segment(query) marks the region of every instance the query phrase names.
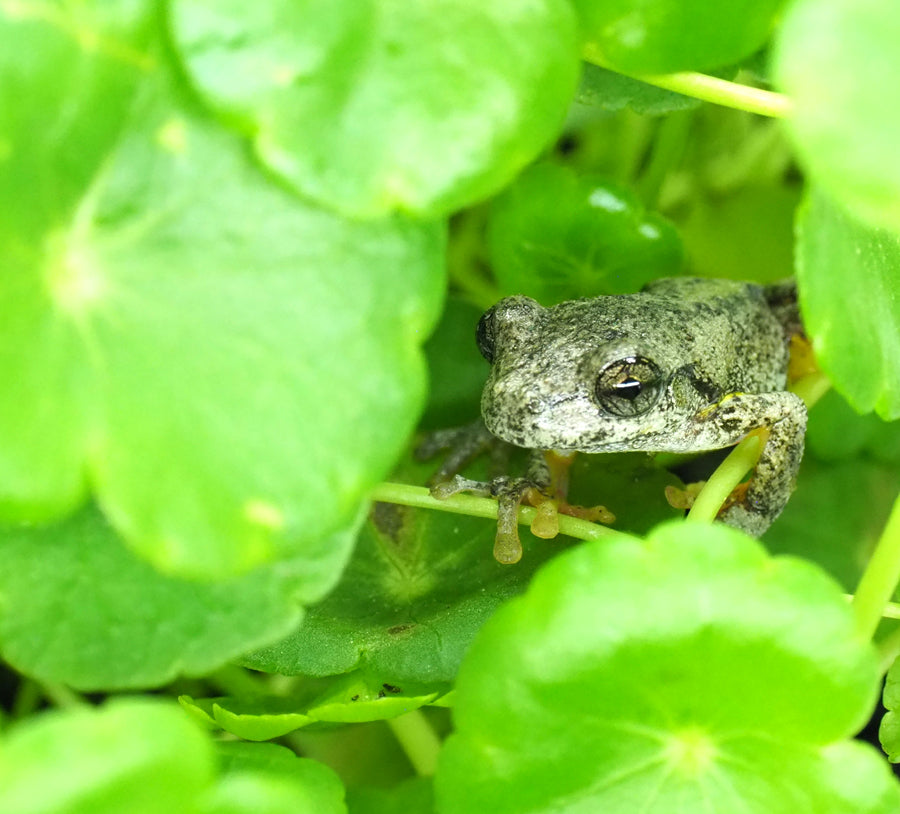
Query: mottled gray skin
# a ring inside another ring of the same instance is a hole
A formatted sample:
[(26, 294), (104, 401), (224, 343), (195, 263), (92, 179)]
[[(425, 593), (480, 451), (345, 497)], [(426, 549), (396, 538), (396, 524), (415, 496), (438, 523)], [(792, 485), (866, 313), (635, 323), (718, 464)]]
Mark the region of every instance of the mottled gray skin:
[[(489, 431), (506, 442), (530, 449), (576, 450), (589, 453), (631, 451), (691, 453), (734, 445), (755, 429), (765, 427), (771, 431), (744, 501), (726, 510), (721, 519), (755, 535), (761, 534), (781, 511), (790, 496), (803, 450), (806, 410), (801, 398), (785, 391), (790, 336), (800, 327), (791, 285), (768, 287), (722, 280), (675, 278), (653, 282), (638, 294), (569, 301), (546, 309), (530, 298), (519, 296), (502, 299), (481, 321), (491, 343), (492, 368), (482, 396), (482, 416)], [(644, 401), (604, 401), (597, 393), (598, 376), (617, 361), (637, 357), (651, 361), (658, 372), (653, 385), (644, 388)], [(633, 404), (643, 405), (639, 415), (618, 414)]]

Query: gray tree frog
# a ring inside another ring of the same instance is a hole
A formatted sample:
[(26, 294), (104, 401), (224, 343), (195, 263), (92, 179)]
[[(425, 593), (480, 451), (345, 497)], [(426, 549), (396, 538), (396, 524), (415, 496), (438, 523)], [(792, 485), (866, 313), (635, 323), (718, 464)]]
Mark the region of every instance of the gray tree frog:
[[(658, 280), (639, 293), (570, 301), (546, 308), (526, 296), (511, 296), (500, 301), (483, 315), (477, 329), (478, 346), (492, 367), (482, 395), (482, 417), (488, 431), (505, 442), (529, 449), (596, 453), (630, 451), (687, 453), (719, 449), (733, 445), (758, 429), (767, 435), (755, 472), (746, 489), (721, 514), (722, 521), (755, 535), (763, 533), (783, 509), (792, 491), (804, 444), (807, 411), (801, 398), (786, 390), (790, 337), (801, 332), (793, 283), (766, 286), (730, 281), (686, 277)], [(459, 478), (443, 492), (470, 491), (479, 484)], [(521, 491), (528, 482), (520, 480), (515, 487)], [(503, 495), (496, 483), (490, 492)]]

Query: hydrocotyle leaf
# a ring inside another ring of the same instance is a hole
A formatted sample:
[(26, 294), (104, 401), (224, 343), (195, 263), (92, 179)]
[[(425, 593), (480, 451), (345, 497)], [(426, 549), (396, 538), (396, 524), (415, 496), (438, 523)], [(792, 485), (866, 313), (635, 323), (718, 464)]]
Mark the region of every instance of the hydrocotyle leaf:
[(581, 104), (594, 106), (613, 112), (629, 107), (637, 113), (645, 115), (661, 115), (675, 111), (693, 109), (703, 104), (700, 100), (671, 91), (659, 88), (616, 72), (605, 69), (590, 63), (584, 63), (581, 82), (575, 99)]
[[(89, 508), (57, 525), (43, 528), (5, 528), (0, 531), (0, 650), (5, 660), (22, 672), (43, 681), (61, 682), (82, 690), (106, 690), (158, 686), (182, 674), (203, 675), (244, 652), (285, 634), (300, 622), (304, 580), (271, 566), (219, 583), (199, 583), (160, 574), (124, 546), (96, 509)], [(333, 550), (340, 552), (348, 543), (334, 540)]]
[(494, 193), (545, 146), (561, 125), (577, 80), (578, 60), (573, 13), (565, 0), (311, 0), (258, 4), (179, 1), (171, 4), (176, 45), (195, 84), (212, 106), (238, 118), (253, 135), (258, 154), (264, 162), (307, 195), (342, 212), (368, 216), (399, 210), (431, 215), (448, 213)]
[(808, 193), (798, 214), (796, 267), (805, 329), (812, 341), (817, 360), (836, 388), (858, 412), (876, 411), (885, 420), (900, 418), (900, 299), (897, 294), (900, 283), (900, 237), (885, 230), (868, 227), (847, 213), (820, 190), (813, 188)]
[(900, 109), (891, 102), (889, 89), (900, 85), (900, 52), (895, 45), (900, 37), (900, 5), (888, 0), (798, 0), (789, 5), (776, 39), (774, 53), (774, 78), (791, 99), (794, 109), (787, 123), (800, 158), (813, 180), (837, 201), (874, 226), (900, 231), (900, 164), (896, 159), (896, 146), (900, 137)]
[(632, 193), (603, 177), (580, 176), (567, 167), (546, 163), (532, 166), (492, 203), (488, 237), (491, 262), (496, 279), (504, 294), (527, 294), (547, 306), (572, 298), (636, 292), (652, 279), (679, 274), (684, 258), (678, 233), (662, 216), (647, 211)]
[(725, 527), (674, 523), (659, 527), (647, 540), (586, 543), (559, 556), (536, 576), (526, 595), (507, 604), (481, 629), (460, 671), (453, 710), (456, 730), (445, 744), (436, 780), (438, 807), (444, 814), (493, 812), (682, 811), (722, 810), (782, 814), (799, 811), (889, 813), (900, 807), (900, 786), (870, 746), (847, 741), (867, 720), (878, 693), (879, 671), (874, 647), (859, 638), (840, 587), (813, 565), (789, 558), (770, 558), (756, 541)]
[(712, 0), (573, 0), (580, 17), (582, 37), (596, 47), (610, 66), (626, 72), (651, 74), (687, 70), (704, 70), (738, 62), (749, 56), (766, 42), (776, 14), (785, 0), (735, 0), (727, 4)]
[[(524, 526), (519, 529), (526, 554), (515, 566), (498, 565), (491, 554), (497, 524), (485, 519), (376, 503), (360, 535), (352, 557), (337, 587), (322, 601), (309, 607), (302, 626), (280, 641), (242, 657), (243, 665), (267, 672), (324, 676), (360, 669), (382, 676), (384, 681), (405, 688), (409, 682), (431, 684), (452, 681), (476, 632), (503, 601), (523, 591), (537, 568), (572, 543), (569, 539), (538, 540)], [(681, 483), (672, 475), (648, 466), (644, 454), (577, 456), (571, 471), (572, 499), (585, 505), (606, 504), (617, 515), (616, 528), (642, 532), (676, 513), (664, 500), (664, 487)], [(403, 482), (422, 483), (438, 464), (406, 465), (396, 477)], [(484, 478), (484, 468), (466, 472), (471, 477)]]
[(900, 706), (900, 660), (895, 659), (888, 672), (886, 677), (883, 695), (883, 703), (887, 711), (881, 721), (879, 728), (879, 739), (883, 749), (892, 763), (900, 762), (900, 716), (897, 711)]
[(203, 814), (334, 814), (346, 814), (347, 808), (344, 802), (344, 788), (335, 772), (318, 761), (299, 757), (287, 748), (273, 744), (263, 744), (230, 742), (217, 744), (219, 765), (223, 773), (216, 786), (204, 800)]
[(165, 814), (197, 811), (200, 798), (214, 780), (214, 756), (211, 740), (174, 705), (154, 699), (114, 699), (98, 710), (87, 707), (71, 711), (46, 713), (12, 726), (0, 739), (0, 810), (9, 814)]
[(269, 740), (315, 723), (361, 723), (395, 718), (433, 702), (446, 693), (448, 686), (426, 686), (406, 683), (401, 687), (359, 670), (347, 675), (326, 680), (301, 682), (296, 692), (285, 695), (263, 695), (256, 697), (229, 697), (194, 699), (189, 696), (180, 696), (179, 701), (196, 718), (247, 740), (256, 741)]
[[(82, 500), (89, 481), (113, 525), (141, 554), (172, 573), (225, 577), (270, 560), (305, 555), (313, 564), (325, 539), (355, 523), (367, 492), (390, 468), (423, 405), (425, 386), (421, 345), (437, 317), (443, 292), (443, 225), (395, 218), (365, 223), (342, 220), (287, 193), (249, 159), (243, 142), (190, 107), (168, 76), (163, 56), (148, 57), (127, 127), (89, 127), (81, 119), (120, 115), (98, 105), (92, 84), (75, 85), (55, 109), (85, 128), (84, 168), (67, 141), (31, 139), (32, 121), (25, 115), (4, 118), (0, 138), (15, 146), (2, 166), (20, 181), (16, 209), (48, 212), (41, 224), (12, 224), (0, 247), (0, 262), (8, 270), (0, 284), (0, 373), (7, 385), (0, 409), (0, 518), (31, 521), (58, 517)], [(34, 29), (51, 43), (20, 65), (5, 51), (0, 54), (0, 80), (14, 73), (23, 106), (40, 107), (57, 50), (70, 55), (71, 74), (100, 72), (104, 59), (118, 60), (118, 50), (88, 49), (89, 35), (40, 17), (25, 22), (2, 7), (0, 36), (11, 38)], [(331, 566), (321, 577), (320, 594), (330, 588), (339, 570)], [(64, 198), (55, 198), (61, 178), (79, 180)], [(24, 173), (49, 154), (54, 158), (24, 182)]]

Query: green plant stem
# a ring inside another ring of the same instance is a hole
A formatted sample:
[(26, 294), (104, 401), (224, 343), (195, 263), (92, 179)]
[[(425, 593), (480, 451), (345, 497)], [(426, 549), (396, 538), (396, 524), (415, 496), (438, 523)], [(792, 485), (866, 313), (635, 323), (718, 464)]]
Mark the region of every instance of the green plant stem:
[[(432, 496), (427, 488), (399, 483), (385, 482), (378, 485), (372, 493), (372, 500), (492, 519), (497, 519), (497, 501), (493, 499), (460, 494), (440, 501)], [(629, 536), (607, 527), (565, 515), (559, 515), (559, 532), (575, 539), (588, 540), (621, 536)], [(531, 507), (523, 507), (519, 509), (518, 522), (523, 525), (530, 525), (536, 515), (536, 510)]]
[(755, 466), (762, 448), (759, 436), (750, 436), (740, 443), (735, 448), (715, 470), (697, 496), (686, 518), (688, 522), (712, 522), (716, 517), (722, 505), (749, 470)]
[(88, 703), (79, 693), (62, 684), (54, 682), (41, 682), (41, 692), (51, 703), (60, 708), (65, 709), (71, 709), (84, 706)]
[(437, 760), (440, 747), (440, 741), (422, 711), (417, 709), (396, 718), (387, 720), (388, 725), (400, 744), (415, 770), (421, 776), (433, 776), (437, 767)]
[[(716, 104), (771, 117), (786, 117), (791, 111), (791, 101), (782, 94), (755, 88), (704, 74), (693, 72), (681, 72), (658, 75), (633, 74), (617, 71), (649, 84)], [(617, 70), (606, 64), (599, 50), (593, 44), (587, 44), (582, 53), (584, 60), (610, 70)]]
[(680, 159), (684, 152), (693, 116), (693, 111), (677, 111), (666, 116), (659, 124), (649, 161), (646, 168), (636, 184), (638, 195), (648, 208), (657, 208), (660, 190), (669, 172)]
[[(715, 519), (722, 505), (748, 472), (756, 465), (761, 449), (758, 436), (750, 436), (736, 446), (710, 477), (696, 498), (687, 518), (690, 522), (710, 522)], [(817, 372), (806, 376), (792, 384), (791, 391), (802, 398), (809, 410), (830, 388), (830, 381), (822, 374)]]
[(20, 684), (14, 699), (11, 711), (11, 718), (16, 719), (23, 718), (34, 712), (39, 706), (42, 696), (42, 689), (40, 685), (32, 679), (23, 679)]
[[(372, 500), (420, 508), (463, 514), (497, 520), (497, 502), (490, 498), (484, 498), (467, 495), (458, 495), (442, 500), (434, 499), (427, 488), (400, 483), (384, 482), (376, 487), (372, 494)], [(610, 528), (561, 514), (559, 518), (560, 532), (577, 539), (587, 540), (596, 539), (609, 539), (619, 536), (625, 537), (629, 536)], [(886, 618), (900, 619), (900, 604), (884, 602), (879, 614)], [(529, 525), (537, 512), (532, 507), (523, 507), (519, 514), (519, 523)], [(721, 504), (721, 500), (709, 518), (694, 517), (694, 521), (713, 519)], [(726, 497), (743, 475), (753, 464), (751, 463), (728, 490)], [(735, 465), (736, 470), (745, 465), (746, 461)], [(728, 458), (739, 451), (737, 447)], [(848, 595), (848, 600), (852, 601), (853, 597)]]
[(874, 551), (861, 578), (854, 596), (853, 606), (857, 629), (866, 638), (872, 637), (880, 621), (886, 606), (900, 581), (900, 496), (895, 502), (890, 516)]

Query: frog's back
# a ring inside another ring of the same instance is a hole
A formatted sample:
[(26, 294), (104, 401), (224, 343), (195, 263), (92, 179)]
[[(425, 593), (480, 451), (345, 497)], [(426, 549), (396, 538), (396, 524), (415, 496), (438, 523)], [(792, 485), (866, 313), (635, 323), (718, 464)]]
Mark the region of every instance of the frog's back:
[[(739, 392), (762, 392), (785, 389), (792, 319), (796, 322), (796, 296), (791, 309), (791, 290), (787, 287), (767, 287), (756, 284), (729, 280), (683, 277), (658, 280), (648, 285), (643, 293), (670, 304), (672, 313), (683, 328), (683, 341), (691, 350), (698, 374), (725, 385), (728, 390)], [(779, 301), (779, 308), (772, 307), (775, 300)]]

